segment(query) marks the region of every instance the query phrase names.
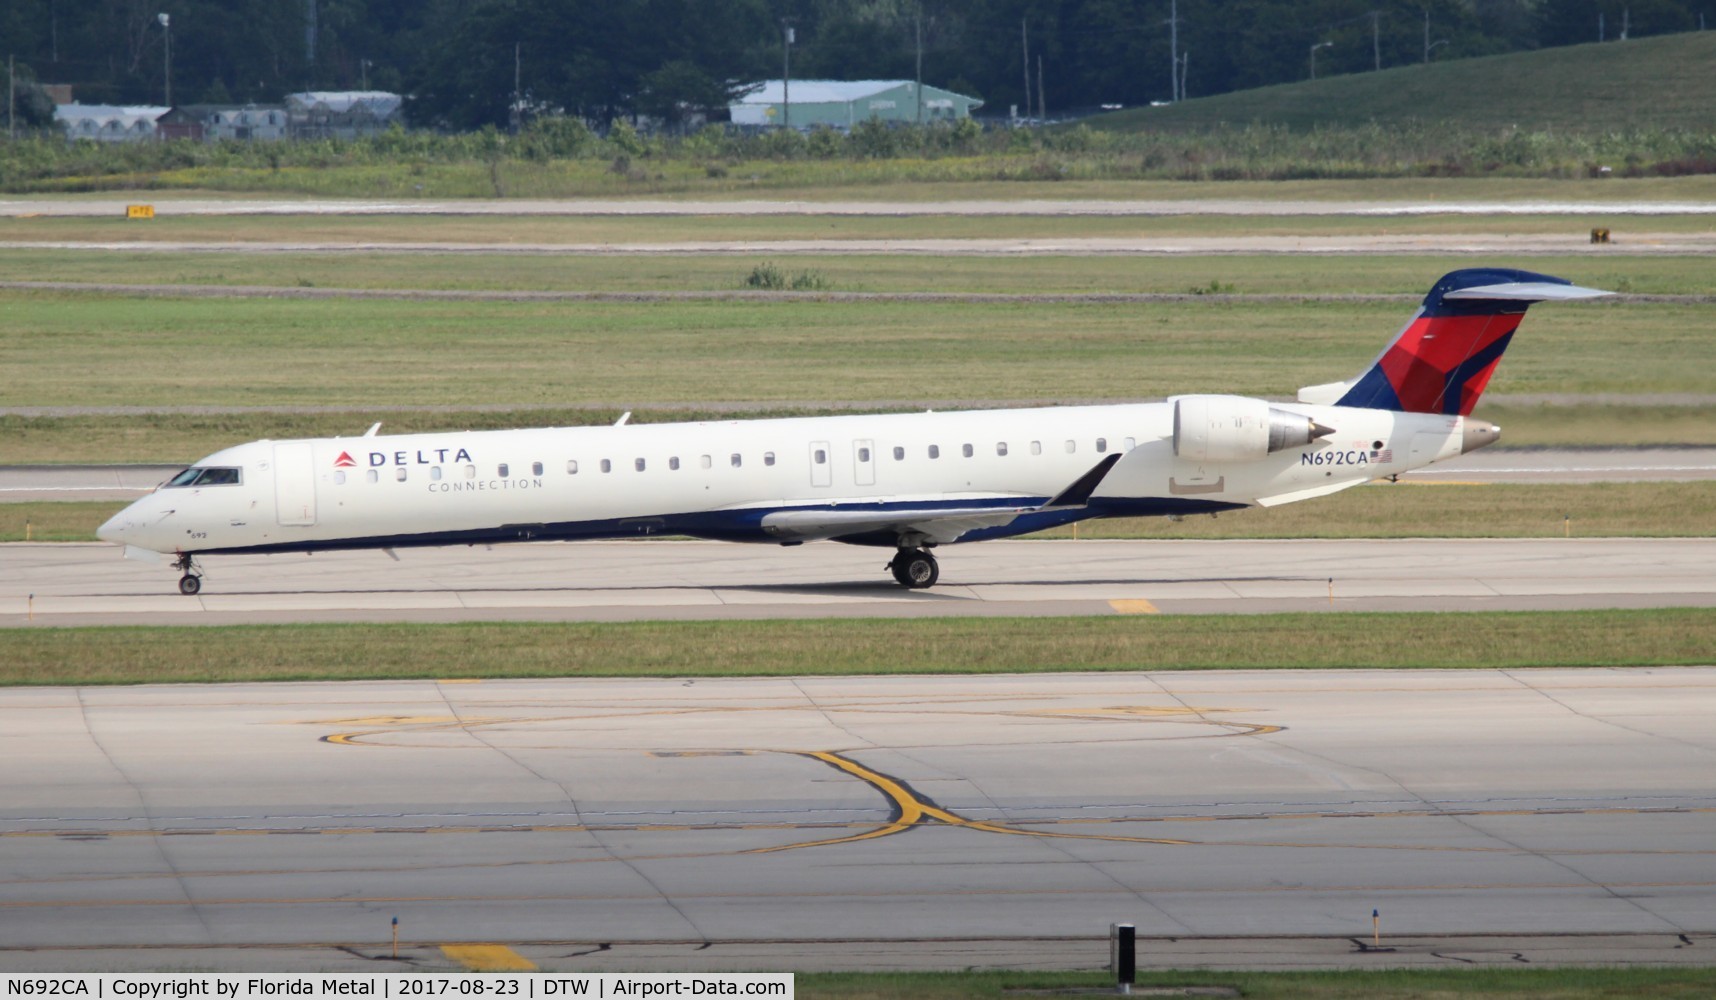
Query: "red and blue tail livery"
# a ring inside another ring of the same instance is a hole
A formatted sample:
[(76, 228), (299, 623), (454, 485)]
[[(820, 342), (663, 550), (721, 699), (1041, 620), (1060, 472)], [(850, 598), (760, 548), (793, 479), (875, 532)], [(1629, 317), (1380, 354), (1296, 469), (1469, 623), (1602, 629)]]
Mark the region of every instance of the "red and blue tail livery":
[(1420, 309), (1366, 372), (1350, 382), (1301, 389), (1301, 401), (1328, 401), (1340, 406), (1465, 416), (1471, 413), (1528, 307), (1534, 302), (1591, 298), (1605, 293), (1558, 278), (1517, 269), (1461, 269), (1447, 274), (1431, 288)]

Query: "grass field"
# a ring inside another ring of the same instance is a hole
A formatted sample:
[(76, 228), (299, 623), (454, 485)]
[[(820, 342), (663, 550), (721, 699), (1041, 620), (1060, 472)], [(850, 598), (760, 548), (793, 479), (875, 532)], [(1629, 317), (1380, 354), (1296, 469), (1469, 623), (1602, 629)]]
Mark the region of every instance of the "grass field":
[(1092, 127), (1125, 130), (1195, 129), (1260, 121), (1302, 129), (1361, 126), (1371, 122), (1445, 124), (1476, 130), (1526, 128), (1596, 133), (1652, 126), (1707, 131), (1716, 123), (1716, 77), (1708, 69), (1716, 59), (1716, 35), (1699, 32), (1631, 40), (1624, 44), (1590, 44), (1349, 74), (1184, 101), (1169, 107), (1128, 110), (1090, 120)]
[[(427, 290), (524, 290), (650, 292), (740, 290), (752, 268), (768, 261), (787, 271), (815, 270), (833, 291), (1040, 294), (1121, 293), (1199, 293), (1320, 295), (1387, 294), (1421, 297), (1437, 277), (1469, 262), (1444, 256), (1349, 256), (1334, 260), (1310, 255), (934, 257), (890, 255), (698, 256), (362, 253), (195, 253), (0, 249), (0, 271), (7, 280), (166, 285), (200, 285)], [(1543, 256), (1507, 260), (1507, 264), (1559, 276), (1585, 285), (1623, 293), (1674, 295), (1716, 295), (1716, 268), (1709, 257), (1681, 256), (1648, 257)]]
[[(767, 404), (811, 400), (1002, 400), (1133, 399), (1208, 391), (1277, 396), (1359, 371), (1405, 318), (1401, 303), (1188, 301), (1139, 306), (1120, 303), (964, 303), (768, 301), (714, 302), (442, 302), (168, 299), (34, 293), (8, 295), (0, 330), (0, 365), (8, 374), (0, 406), (349, 405), (356, 399), (377, 410), (400, 405), (610, 404), (622, 406), (738, 400)], [(1518, 393), (1708, 393), (1713, 385), (1706, 333), (1713, 307), (1682, 303), (1639, 306), (1600, 304), (1559, 306), (1528, 322), (1490, 389)]]
[(1385, 233), (1393, 235), (1499, 233), (1527, 235), (1558, 234), (1585, 239), (1593, 226), (1607, 226), (1621, 243), (1638, 234), (1709, 233), (1714, 226), (1711, 215), (1683, 214), (1645, 216), (1611, 214), (1596, 209), (1580, 213), (1493, 216), (1448, 214), (1372, 217), (1345, 215), (1256, 216), (1220, 215), (1139, 216), (1135, 215), (955, 215), (483, 216), (384, 216), (306, 215), (246, 217), (240, 226), (230, 217), (162, 216), (146, 221), (73, 217), (0, 218), (0, 240), (112, 242), (170, 241), (252, 243), (308, 241), (377, 244), (439, 242), (493, 245), (572, 244), (624, 245), (686, 241), (1080, 238), (1147, 238), (1296, 235), (1321, 236)]
[[(1227, 513), (1219, 517), (1191, 517), (1177, 523), (1163, 518), (1133, 518), (1084, 522), (1078, 528), (1078, 538), (1224, 539), (1235, 538), (1564, 537), (1707, 537), (1716, 534), (1716, 482), (1662, 482), (1522, 485), (1479, 485), (1371, 484), (1308, 503)], [(94, 529), (124, 506), (123, 502), (0, 503), (0, 541), (94, 541)], [(1075, 535), (1069, 526), (1035, 537), (1064, 538)]]
[(1706, 608), (1613, 611), (1485, 613), (1387, 613), (894, 620), (885, 629), (863, 619), (596, 623), (335, 624), (170, 628), (134, 627), (6, 629), (0, 635), (8, 654), (0, 663), (0, 685), (36, 685), (368, 679), (574, 676), (738, 676), (1050, 672), (1091, 670), (1285, 668), (1489, 668), (1706, 664), (1716, 648), (1716, 614)]
[[(1716, 971), (1708, 968), (1530, 968), (1508, 967), (1370, 971), (1255, 972), (1187, 971), (1141, 972), (1134, 995), (1185, 995), (1150, 993), (1151, 988), (1215, 987), (1229, 989), (1250, 1000), (1463, 1000), (1470, 997), (1545, 1000), (1702, 1000), (1716, 993)], [(943, 973), (800, 973), (795, 978), (796, 995), (807, 1000), (997, 1000), (1029, 996), (1113, 993), (1112, 977), (1099, 973), (951, 972)]]
[[(666, 201), (743, 201), (758, 200), (812, 202), (846, 201), (921, 202), (957, 200), (1228, 199), (1261, 200), (1545, 201), (1555, 202), (1709, 201), (1716, 198), (1716, 175), (1617, 177), (1516, 177), (1487, 175), (1452, 177), (1325, 177), (1272, 180), (1199, 180), (1134, 177), (1107, 179), (949, 179), (930, 184), (879, 175), (869, 178), (850, 178), (844, 186), (817, 183), (761, 188), (741, 183), (713, 185), (701, 190), (663, 192), (647, 196)], [(188, 188), (149, 190), (145, 200), (159, 204), (188, 199), (284, 202), (325, 196)], [(27, 204), (30, 200), (114, 200), (128, 191), (80, 190), (42, 194), (19, 193), (9, 197)], [(638, 194), (608, 193), (597, 200), (636, 198)], [(358, 197), (357, 191), (324, 197)]]

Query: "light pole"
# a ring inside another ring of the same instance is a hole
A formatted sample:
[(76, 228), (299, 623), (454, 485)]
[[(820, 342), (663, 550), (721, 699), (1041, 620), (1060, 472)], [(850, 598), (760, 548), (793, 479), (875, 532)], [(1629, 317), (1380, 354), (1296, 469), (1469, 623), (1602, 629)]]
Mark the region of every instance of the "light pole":
[(795, 39), (794, 29), (789, 22), (783, 20), (783, 105), (782, 128), (790, 128), (790, 49)]
[(163, 29), (164, 45), (164, 60), (165, 64), (164, 77), (164, 86), (165, 106), (172, 108), (171, 92), (171, 45), (170, 22), (169, 14), (164, 12), (157, 15), (158, 22)]
[(1330, 47), (1333, 45), (1332, 41), (1326, 41), (1314, 44), (1310, 48), (1310, 79), (1316, 80), (1316, 56), (1319, 49)]

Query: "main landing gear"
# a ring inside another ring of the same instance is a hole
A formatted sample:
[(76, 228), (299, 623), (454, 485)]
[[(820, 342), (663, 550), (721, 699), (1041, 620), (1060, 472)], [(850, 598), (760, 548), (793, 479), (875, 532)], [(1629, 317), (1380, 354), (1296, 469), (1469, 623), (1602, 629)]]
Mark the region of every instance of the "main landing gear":
[(939, 565), (934, 556), (926, 550), (914, 548), (900, 548), (888, 566), (897, 582), (908, 589), (926, 589), (934, 585), (939, 578)]
[(197, 595), (201, 588), (201, 573), (189, 553), (181, 553), (173, 563), (173, 567), (181, 571), (182, 575), (178, 584), (179, 592), (184, 595), (191, 596)]

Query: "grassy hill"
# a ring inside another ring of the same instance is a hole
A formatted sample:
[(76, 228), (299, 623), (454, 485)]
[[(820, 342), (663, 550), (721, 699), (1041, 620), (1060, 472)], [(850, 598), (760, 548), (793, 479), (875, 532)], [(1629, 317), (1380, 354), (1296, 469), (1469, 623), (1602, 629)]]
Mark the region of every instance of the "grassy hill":
[(1319, 125), (1356, 126), (1374, 121), (1387, 124), (1454, 124), (1479, 130), (1515, 126), (1594, 132), (1636, 128), (1716, 129), (1716, 30), (1418, 65), (1273, 86), (1190, 100), (1171, 107), (1141, 108), (1086, 119), (1089, 127), (1119, 131), (1192, 130), (1257, 122), (1304, 129)]

